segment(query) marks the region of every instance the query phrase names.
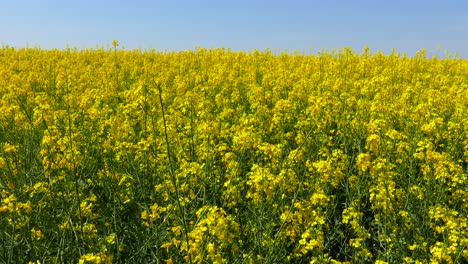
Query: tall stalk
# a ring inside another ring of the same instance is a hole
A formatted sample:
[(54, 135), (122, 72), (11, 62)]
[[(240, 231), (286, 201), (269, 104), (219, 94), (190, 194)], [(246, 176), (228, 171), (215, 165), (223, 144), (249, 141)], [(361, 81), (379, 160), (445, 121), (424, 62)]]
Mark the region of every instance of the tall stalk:
[[(75, 157), (73, 149), (72, 128), (71, 122), (70, 103), (69, 81), (67, 80), (66, 86), (67, 106), (66, 104), (67, 109), (68, 129), (69, 147), (71, 154), (72, 163), (73, 171), (73, 176), (75, 193), (77, 201), (79, 226), (80, 226), (80, 238), (77, 237), (79, 244), (83, 242), (84, 233), (83, 228), (82, 218), (81, 205), (81, 201), (79, 187), (79, 179), (76, 168), (76, 164)], [(81, 248), (78, 246), (78, 250), (81, 256)]]
[[(167, 151), (167, 154), (169, 166), (169, 171), (173, 185), (175, 189), (176, 200), (177, 206), (180, 212), (184, 231), (183, 231), (186, 244), (187, 252), (189, 248), (188, 228), (186, 220), (184, 208), (180, 202), (180, 196), (178, 182), (175, 173), (174, 163), (172, 158), (168, 136), (167, 129), (167, 124), (166, 122), (164, 106), (162, 98), (162, 89), (159, 83), (156, 84), (159, 94), (159, 100), (161, 107), (163, 121), (164, 127), (164, 133)], [(191, 255), (188, 254), (189, 259), (189, 263), (192, 263)]]

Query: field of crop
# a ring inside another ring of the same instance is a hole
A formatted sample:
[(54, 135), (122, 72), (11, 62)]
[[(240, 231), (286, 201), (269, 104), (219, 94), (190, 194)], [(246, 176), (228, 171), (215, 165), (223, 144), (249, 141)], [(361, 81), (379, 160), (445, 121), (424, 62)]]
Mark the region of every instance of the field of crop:
[(348, 49), (311, 55), (292, 54), (267, 51), (235, 52), (225, 49), (196, 49), (192, 51), (170, 52), (123, 50), (115, 42), (113, 47), (89, 50), (66, 49), (62, 50), (19, 49), (3, 46), (0, 51), (0, 263), (387, 263), (468, 263), (468, 61), (453, 57), (428, 59), (422, 51), (410, 58), (396, 53), (385, 55), (364, 50), (359, 55)]

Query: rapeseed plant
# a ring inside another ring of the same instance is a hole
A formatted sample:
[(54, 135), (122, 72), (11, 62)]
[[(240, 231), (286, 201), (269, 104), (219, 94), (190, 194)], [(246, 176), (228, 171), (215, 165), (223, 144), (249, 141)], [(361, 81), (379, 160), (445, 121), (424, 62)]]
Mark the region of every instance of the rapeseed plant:
[(428, 58), (422, 51), (411, 58), (394, 52), (388, 55), (370, 53), (366, 47), (360, 55), (348, 49), (304, 55), (267, 51), (234, 52), (228, 49), (197, 49), (177, 52), (122, 50), (116, 40), (111, 48), (55, 50), (0, 48), (0, 57), (0, 262), (11, 263), (153, 263), (157, 262), (176, 263), (460, 263), (468, 261), (467, 179), (468, 175), (468, 62), (457, 58)]

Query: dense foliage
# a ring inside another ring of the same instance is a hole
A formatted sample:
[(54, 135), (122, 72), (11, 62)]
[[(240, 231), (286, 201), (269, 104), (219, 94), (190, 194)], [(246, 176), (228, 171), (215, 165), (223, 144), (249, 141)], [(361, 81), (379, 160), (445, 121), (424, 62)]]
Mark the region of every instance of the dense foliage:
[(348, 49), (311, 55), (273, 53), (269, 51), (235, 52), (225, 49), (199, 49), (177, 52), (136, 51), (120, 50), (115, 42), (113, 47), (90, 50), (53, 50), (0, 48), (0, 263), (385, 263), (459, 263), (468, 261), (468, 61), (456, 58), (428, 59), (422, 51), (414, 56), (372, 54), (366, 50), (357, 54)]

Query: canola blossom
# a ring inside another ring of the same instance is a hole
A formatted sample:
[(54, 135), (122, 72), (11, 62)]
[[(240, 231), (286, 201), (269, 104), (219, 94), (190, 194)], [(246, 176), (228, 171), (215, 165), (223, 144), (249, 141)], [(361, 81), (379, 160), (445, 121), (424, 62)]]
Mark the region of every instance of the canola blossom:
[(0, 263), (459, 263), (468, 262), (468, 61), (454, 57), (428, 58), (423, 51), (411, 57), (393, 52), (388, 55), (363, 51), (357, 54), (349, 49), (313, 54), (277, 53), (269, 51), (234, 52), (228, 49), (198, 49), (176, 52), (163, 52), (119, 49), (116, 41), (111, 48), (48, 50), (29, 48), (19, 49), (3, 46), (0, 53)]

